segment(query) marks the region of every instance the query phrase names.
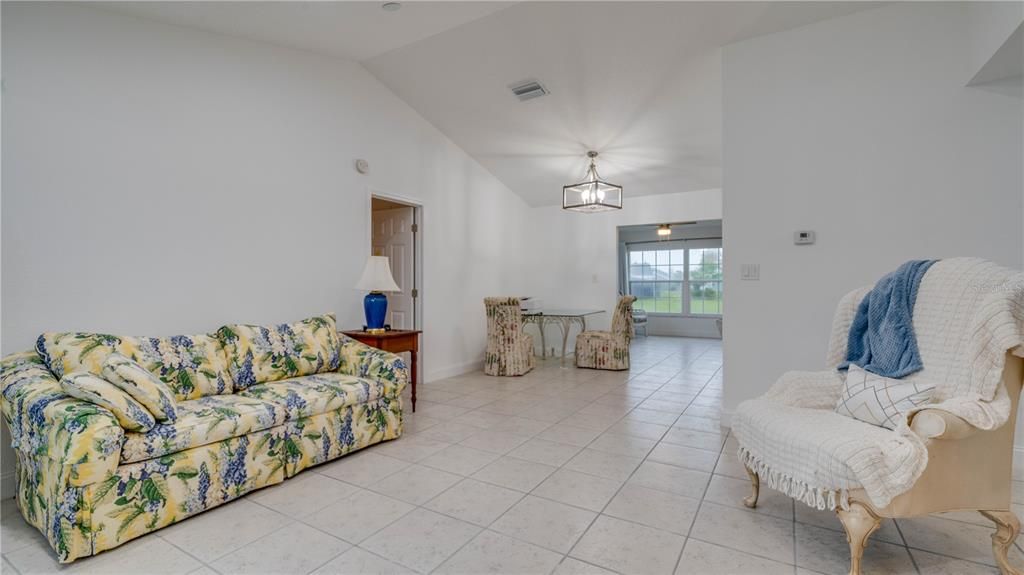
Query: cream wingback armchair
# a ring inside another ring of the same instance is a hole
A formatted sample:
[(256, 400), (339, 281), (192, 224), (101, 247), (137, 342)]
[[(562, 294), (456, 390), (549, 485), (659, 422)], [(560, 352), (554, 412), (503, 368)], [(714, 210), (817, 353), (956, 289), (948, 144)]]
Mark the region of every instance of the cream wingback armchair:
[(611, 331), (587, 331), (580, 333), (577, 337), (575, 347), (575, 359), (577, 367), (610, 370), (625, 370), (630, 368), (629, 347), (633, 334), (633, 322), (631, 308), (637, 297), (629, 295), (620, 297), (613, 315)]
[(827, 372), (788, 372), (762, 397), (739, 404), (731, 425), (739, 444), (739, 456), (751, 479), (753, 492), (744, 502), (749, 507), (756, 507), (760, 487), (769, 486), (818, 509), (835, 509), (846, 531), (851, 557), (850, 575), (860, 575), (862, 554), (869, 537), (880, 525), (881, 518), (903, 518), (950, 511), (976, 510), (996, 524), (992, 551), (1003, 574), (1022, 574), (1006, 557), (1021, 527), (1011, 508), (1012, 455), (1016, 413), (1024, 372), (1024, 275), (981, 260), (958, 258), (936, 262), (922, 279), (913, 312), (914, 329), (924, 369), (903, 379), (936, 385), (933, 402), (906, 413), (894, 431), (835, 413), (834, 408), (844, 385), (844, 376), (835, 369), (845, 359), (847, 335), (858, 305), (870, 288), (853, 291), (841, 300), (833, 322)]
[(509, 297), (489, 297), (484, 300), (487, 319), (487, 343), (485, 355), (485, 374), (496, 376), (519, 376), (528, 373), (535, 366), (533, 338), (524, 332), (519, 298)]

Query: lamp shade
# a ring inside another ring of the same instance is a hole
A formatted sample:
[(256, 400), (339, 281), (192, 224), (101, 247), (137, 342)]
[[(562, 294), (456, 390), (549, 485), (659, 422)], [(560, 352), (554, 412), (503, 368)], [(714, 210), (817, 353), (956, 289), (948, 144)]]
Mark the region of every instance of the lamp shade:
[(356, 284), (355, 289), (359, 290), (375, 292), (379, 291), (400, 292), (401, 288), (396, 283), (393, 278), (388, 257), (384, 256), (369, 256), (361, 278)]

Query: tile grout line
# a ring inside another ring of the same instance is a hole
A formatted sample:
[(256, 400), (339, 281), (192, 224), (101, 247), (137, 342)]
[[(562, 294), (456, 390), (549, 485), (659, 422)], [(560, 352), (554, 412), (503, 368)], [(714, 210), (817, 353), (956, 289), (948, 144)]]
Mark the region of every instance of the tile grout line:
[[(251, 502), (254, 503), (291, 519), (293, 523), (300, 523), (317, 531), (350, 545), (349, 548), (336, 555), (317, 568), (319, 568), (352, 549), (357, 547), (368, 552), (373, 553), (371, 550), (361, 547), (361, 543), (366, 541), (405, 517), (420, 506), (413, 506), (413, 508), (399, 516), (392, 521), (383, 526), (364, 537), (357, 542), (352, 541), (328, 532), (315, 525), (308, 522), (309, 516), (301, 518), (292, 518), (263, 504), (253, 501)], [(383, 495), (365, 488), (361, 486), (346, 482), (342, 480), (325, 475), (316, 471), (314, 471), (319, 474), (354, 487), (358, 490), (370, 492), (379, 495)], [(358, 491), (336, 501), (335, 503), (341, 502), (358, 493)], [(389, 496), (384, 496), (406, 504), (410, 503)], [(381, 557), (394, 564), (399, 564), (391, 559), (385, 558)], [(399, 470), (387, 475), (389, 476), (402, 470)], [(315, 468), (307, 468), (313, 470)]]
[[(522, 497), (514, 504), (507, 509), (487, 526), (475, 535), (456, 550), (445, 558), (432, 572), (438, 569), (454, 557), (467, 545), (478, 537), (485, 531), (490, 531), (496, 533), (500, 535), (506, 536), (518, 541), (525, 543), (536, 545), (536, 544), (520, 540), (519, 538), (501, 533), (490, 529), (490, 526), (499, 521), (513, 509), (517, 505), (527, 497), (533, 495), (533, 491), (535, 490), (549, 478), (560, 469), (564, 469), (564, 463), (563, 465), (555, 468), (555, 470), (548, 474), (543, 480), (539, 482), (528, 492), (524, 493)], [(561, 553), (548, 548), (543, 547), (538, 545), (539, 548), (546, 549), (557, 553), (561, 555), (559, 562), (552, 567), (551, 571), (556, 570), (560, 564), (568, 557), (571, 551), (575, 546), (575, 542), (574, 544), (567, 553)], [(502, 455), (501, 457), (512, 457), (515, 459), (520, 459), (508, 455), (508, 453), (518, 448), (518, 446)], [(580, 539), (585, 535), (587, 531), (593, 523), (593, 520), (590, 525), (588, 525), (587, 529), (581, 534)], [(499, 487), (508, 487), (495, 484), (479, 479), (476, 480), (482, 481), (489, 484), (495, 485)], [(586, 445), (588, 446), (598, 439), (596, 437)], [(570, 417), (575, 414), (581, 412), (578, 410), (566, 417)], [(595, 519), (601, 515), (600, 512), (595, 515)], [(549, 425), (547, 429), (554, 426), (556, 424), (551, 424), (553, 425)], [(591, 402), (586, 405), (592, 405), (595, 402)], [(605, 433), (608, 430), (603, 430), (601, 434)], [(580, 451), (587, 448), (585, 445)], [(616, 422), (620, 421), (623, 418), (619, 418)], [(587, 511), (593, 512), (591, 509)], [(585, 405), (581, 410), (585, 408)], [(521, 461), (527, 461), (521, 459)], [(617, 490), (616, 496), (618, 492)]]
[[(171, 541), (164, 538), (156, 531), (156, 536), (176, 549), (198, 561), (200, 565), (209, 568), (219, 575), (220, 571), (215, 568), (207, 562), (179, 546)], [(196, 571), (198, 569), (194, 569), (188, 573)], [(232, 551), (228, 553), (234, 552)]]
[[(307, 572), (307, 574), (315, 571), (345, 553), (356, 545), (345, 539), (336, 535), (329, 533), (318, 527), (305, 522), (302, 518), (296, 518), (285, 514), (258, 501), (250, 500), (250, 502), (288, 518), (290, 522), (276, 530), (247, 544), (247, 546), (262, 540), (267, 537), (292, 525), (299, 524), (310, 528), (320, 533), (344, 543), (349, 546)], [(345, 496), (329, 504), (332, 505), (348, 498), (350, 496)], [(206, 562), (207, 566), (219, 573), (222, 573), (212, 565)], [(360, 489), (359, 487), (333, 478), (329, 478), (352, 486)], [(236, 551), (233, 551), (217, 559), (218, 560)], [(307, 468), (308, 471), (313, 468)], [(354, 493), (348, 495), (354, 495)]]
[[(531, 496), (547, 500), (552, 501), (579, 509), (584, 510), (591, 513), (595, 513), (594, 519), (591, 520), (586, 529), (583, 530), (581, 534), (576, 540), (570, 548), (568, 552), (562, 554), (562, 558), (559, 565), (571, 556), (572, 551), (578, 543), (586, 534), (597, 520), (600, 516), (604, 515), (604, 511), (611, 502), (619, 493), (636, 471), (646, 460), (647, 456), (653, 448), (653, 446), (642, 459), (640, 463), (635, 467), (628, 478), (623, 482), (612, 496), (605, 504), (600, 511), (595, 512), (594, 510), (584, 508), (564, 502), (558, 501), (534, 494), (534, 491), (542, 484), (547, 480), (547, 478), (539, 483), (529, 492), (520, 499), (521, 502), (526, 496)], [(585, 445), (580, 450), (577, 454), (588, 448), (603, 435), (608, 432), (606, 431), (623, 420), (627, 415), (633, 411), (636, 407), (635, 406), (628, 412), (618, 419), (610, 426), (600, 431), (600, 434)], [(513, 508), (511, 507), (491, 523), (491, 525), (497, 522), (509, 512)], [(581, 471), (569, 470), (571, 471), (604, 479), (608, 479)], [(564, 464), (559, 467), (551, 474), (549, 474), (548, 478), (559, 470), (566, 469)], [(645, 527), (649, 528), (649, 526), (644, 525), (640, 523), (629, 521), (631, 523)], [(667, 430), (662, 433), (662, 438), (669, 431)], [(542, 546), (537, 546), (539, 547), (547, 549), (551, 551), (556, 551)], [(648, 394), (645, 398), (651, 395), (657, 391)], [(513, 536), (509, 536), (514, 539), (519, 540), (519, 539)], [(592, 405), (597, 401), (587, 404)], [(579, 560), (578, 558), (572, 557), (575, 560)], [(592, 564), (585, 561), (582, 561), (588, 564)], [(488, 526), (487, 530), (490, 530), (490, 526)], [(671, 428), (671, 425), (666, 427)], [(566, 417), (571, 417), (572, 413), (571, 415)], [(557, 569), (557, 564), (555, 568)], [(575, 412), (578, 413), (579, 411)]]
[[(731, 431), (726, 435), (726, 439), (723, 443), (716, 458), (715, 464), (706, 482), (693, 517), (687, 532), (683, 547), (678, 554), (673, 570), (673, 574), (678, 571), (686, 546), (690, 539), (704, 503), (709, 487), (715, 476), (714, 470), (716, 469), (727, 444), (729, 435), (731, 435)], [(707, 387), (707, 383), (701, 388), (701, 394)], [(713, 380), (714, 374), (707, 381)], [(719, 428), (721, 428), (720, 421)]]
[[(628, 482), (632, 479), (636, 472), (643, 464), (647, 462), (650, 453), (654, 448), (652, 448), (643, 458), (640, 463), (636, 466), (624, 482), (623, 482), (612, 496), (604, 505), (600, 511), (596, 514), (594, 518), (578, 539), (575, 541), (568, 551), (567, 556), (571, 556), (572, 552), (573, 552), (580, 541), (582, 541), (593, 527), (593, 526), (601, 516), (605, 515), (604, 511), (605, 511), (610, 504), (619, 494)], [(665, 384), (661, 384), (655, 392), (661, 390), (667, 382), (680, 373), (684, 368), (680, 368), (673, 376), (669, 377)], [(667, 426), (670, 429), (666, 429), (658, 439), (657, 442), (661, 441), (668, 432), (675, 424)], [(687, 405), (676, 419), (674, 423), (678, 421), (678, 420), (689, 406), (691, 405), (693, 400), (691, 399), (687, 404)], [(683, 538), (683, 544), (680, 550), (680, 557), (685, 546), (688, 535)], [(676, 563), (673, 570), (678, 568), (679, 557), (677, 555)], [(701, 392), (706, 388), (707, 382), (701, 387)], [(700, 395), (699, 391), (695, 397)], [(622, 416), (624, 417), (617, 421), (620, 421), (626, 416)], [(699, 509), (700, 503), (698, 503), (698, 511)], [(697, 519), (695, 514), (694, 521)], [(707, 380), (709, 381), (713, 375)], [(692, 521), (691, 523), (691, 530), (692, 528)], [(655, 448), (658, 444), (656, 443)], [(613, 517), (612, 515), (608, 517)], [(644, 526), (649, 528), (649, 526)], [(710, 481), (710, 475), (709, 478)]]
[[(251, 544), (277, 532), (282, 530), (296, 521), (288, 516), (248, 498), (248, 493), (241, 496), (187, 518), (186, 520), (206, 512), (215, 509), (223, 509), (229, 504), (239, 502), (244, 500), (249, 503), (262, 507), (288, 520), (288, 521), (269, 532), (215, 557), (211, 561), (206, 561), (192, 554), (192, 553), (168, 539), (159, 531), (152, 532), (156, 537), (178, 549), (198, 561), (203, 565), (207, 566), (219, 573), (221, 572), (211, 564)], [(249, 493), (258, 493), (262, 488), (251, 492)], [(174, 525), (184, 523), (180, 522)]]
[(909, 543), (906, 538), (902, 533), (902, 529), (897, 521), (893, 518), (893, 524), (895, 525), (901, 541), (903, 542), (903, 546), (906, 550), (911, 560), (913, 566), (918, 575), (921, 575), (921, 571), (916, 559), (913, 554), (910, 550)]
[[(522, 496), (511, 506), (504, 512), (491, 522), (488, 526), (481, 528), (477, 525), (473, 524), (457, 518), (451, 517), (446, 514), (435, 511), (427, 508), (422, 505), (417, 505), (416, 508), (424, 509), (424, 510), (440, 514), (440, 515), (464, 522), (480, 529), (475, 535), (461, 545), (460, 547), (450, 554), (446, 556), (444, 560), (436, 567), (433, 569), (435, 570), (439, 568), (449, 561), (471, 542), (481, 535), (480, 534), (486, 531), (490, 531), (496, 533), (503, 536), (507, 536), (515, 540), (530, 544), (529, 542), (523, 541), (515, 537), (491, 530), (489, 527), (498, 521), (503, 517), (516, 505), (528, 496), (532, 494), (533, 489), (535, 489), (549, 477), (560, 469), (564, 468), (564, 463), (563, 466), (556, 467), (552, 466), (549, 467), (554, 467), (554, 471), (553, 471), (543, 480), (529, 492), (523, 493), (522, 491)], [(495, 484), (481, 479), (468, 476), (461, 476), (462, 478), (457, 482), (429, 500), (424, 503), (428, 503), (453, 487), (468, 478), (485, 483), (508, 489), (508, 487), (500, 485)], [(510, 452), (515, 450), (518, 446), (507, 452), (502, 454), (498, 454), (500, 459), (502, 457), (511, 457), (518, 460), (523, 461), (528, 461), (508, 455)], [(556, 552), (562, 556), (558, 564), (553, 568), (557, 568), (557, 565), (562, 563), (561, 562), (569, 555), (560, 553), (554, 550), (548, 549), (550, 551)], [(530, 437), (531, 440), (544, 431), (554, 426), (556, 424), (551, 424), (533, 436)], [(568, 417), (575, 414), (579, 413), (580, 409), (567, 416)], [(594, 403), (593, 401), (586, 404), (589, 405)], [(369, 539), (372, 535), (367, 537), (364, 541)], [(467, 410), (465, 413), (476, 410)], [(547, 549), (541, 546), (537, 546), (543, 549)], [(584, 406), (580, 408), (581, 410), (587, 406)], [(603, 434), (606, 430), (600, 432)], [(591, 443), (597, 439), (596, 437)], [(500, 415), (507, 415), (505, 414), (497, 414)], [(493, 413), (491, 412), (485, 412), (486, 413)], [(536, 463), (535, 461), (530, 463)], [(418, 464), (417, 462), (412, 464)], [(518, 491), (517, 489), (512, 491)], [(585, 449), (586, 447), (582, 448)]]
[[(550, 501), (554, 501), (558, 503), (579, 509), (584, 510), (590, 513), (595, 513), (594, 519), (591, 520), (586, 529), (582, 530), (581, 534), (569, 549), (568, 551), (563, 553), (555, 550), (538, 545), (538, 547), (559, 553), (562, 556), (560, 562), (553, 568), (555, 569), (565, 561), (565, 559), (570, 557), (570, 554), (575, 547), (578, 542), (584, 537), (589, 530), (593, 524), (603, 513), (603, 507), (601, 511), (595, 512), (594, 510), (590, 509), (583, 508), (578, 506), (555, 500), (538, 495), (534, 494), (534, 491), (542, 485), (549, 478), (560, 470), (565, 469), (565, 464), (558, 467), (550, 474), (546, 477), (529, 491), (524, 494), (523, 497), (518, 500), (517, 503), (510, 507), (491, 523), (485, 530), (490, 530), (490, 526), (498, 522), (506, 515), (510, 512), (512, 508), (527, 497), (531, 496)], [(604, 429), (599, 431), (599, 435), (593, 439), (584, 446), (583, 445), (577, 453), (577, 455), (586, 449), (605, 433), (607, 433), (608, 429), (621, 421), (627, 415), (624, 415), (618, 419), (610, 426)], [(613, 496), (606, 502), (605, 507), (613, 500), (618, 493), (625, 484), (627, 482), (623, 482), (622, 484)], [(577, 471), (575, 472), (595, 477), (605, 479), (609, 478), (605, 478), (584, 472)], [(498, 532), (496, 532), (502, 535), (508, 536), (516, 540), (523, 541), (515, 536), (508, 535)], [(570, 417), (580, 412), (580, 410), (578, 410), (566, 417)], [(637, 469), (646, 459), (646, 455), (639, 465), (638, 463)], [(596, 403), (593, 401), (587, 404), (588, 406)], [(524, 541), (522, 542), (535, 545), (537, 544)], [(446, 561), (450, 559), (454, 554), (448, 557)], [(634, 469), (633, 472), (634, 474), (636, 469)], [(632, 477), (632, 472), (629, 476)], [(581, 410), (585, 408), (585, 405)], [(578, 445), (573, 447), (579, 447)], [(569, 471), (575, 471), (574, 469)], [(631, 408), (630, 412), (633, 410)], [(557, 423), (552, 425), (556, 425)], [(504, 456), (508, 456), (507, 454)]]

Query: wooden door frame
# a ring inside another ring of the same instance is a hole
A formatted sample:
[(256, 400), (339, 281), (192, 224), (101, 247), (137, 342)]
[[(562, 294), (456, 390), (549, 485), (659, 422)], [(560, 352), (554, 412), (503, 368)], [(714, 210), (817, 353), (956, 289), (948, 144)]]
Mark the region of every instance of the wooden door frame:
[[(372, 199), (377, 198), (401, 204), (413, 208), (413, 222), (418, 228), (414, 234), (413, 257), (414, 264), (413, 282), (418, 295), (413, 302), (413, 328), (423, 330), (424, 305), (425, 297), (423, 286), (423, 248), (423, 223), (424, 207), (422, 202), (412, 198), (380, 191), (372, 188), (367, 188), (366, 199), (366, 213), (367, 231), (365, 239), (365, 254), (372, 254), (373, 246), (372, 239), (373, 233), (372, 216), (373, 218)], [(422, 373), (422, 364), (419, 369)]]

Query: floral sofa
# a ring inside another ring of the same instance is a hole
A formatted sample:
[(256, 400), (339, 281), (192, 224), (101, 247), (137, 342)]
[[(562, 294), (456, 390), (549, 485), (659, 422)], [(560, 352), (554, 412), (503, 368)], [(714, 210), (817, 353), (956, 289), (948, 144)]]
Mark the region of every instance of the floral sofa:
[[(11, 434), (16, 460), (17, 504), (25, 519), (44, 534), (63, 564), (101, 552), (263, 487), (279, 483), (305, 469), (376, 443), (400, 437), (402, 430), (402, 392), (409, 376), (402, 359), (337, 334), (334, 317), (327, 315), (290, 325), (268, 326), (225, 326), (214, 334), (152, 338), (129, 337), (74, 332), (41, 334), (35, 350), (10, 355), (0, 360), (0, 408)], [(109, 409), (64, 394), (60, 379), (71, 372), (100, 375), (105, 358), (115, 353), (132, 359), (168, 385), (176, 403), (176, 418), (155, 423), (149, 431), (126, 431)]]

